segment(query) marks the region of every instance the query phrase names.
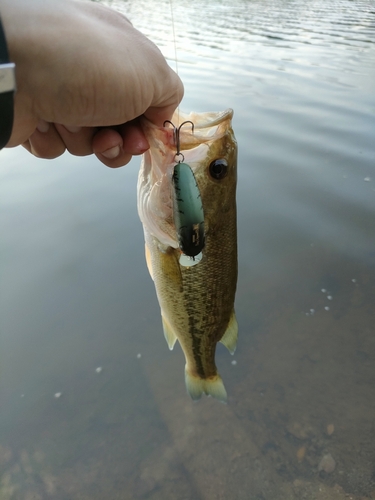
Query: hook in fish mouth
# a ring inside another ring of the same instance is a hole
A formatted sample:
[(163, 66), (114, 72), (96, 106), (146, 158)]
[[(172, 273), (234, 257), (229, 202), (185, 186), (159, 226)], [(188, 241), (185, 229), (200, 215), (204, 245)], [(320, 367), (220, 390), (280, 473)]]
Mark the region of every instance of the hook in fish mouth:
[(192, 128), (192, 133), (194, 133), (194, 124), (193, 122), (189, 120), (185, 121), (178, 126), (180, 127), (176, 127), (170, 120), (166, 120), (163, 124), (163, 128), (168, 123), (173, 126), (174, 136), (174, 141), (176, 148), (176, 153), (175, 158), (179, 156), (182, 157), (180, 158), (182, 159), (177, 162), (180, 163), (184, 162), (184, 156), (181, 152), (180, 147), (180, 131), (183, 126), (188, 123), (191, 124)]

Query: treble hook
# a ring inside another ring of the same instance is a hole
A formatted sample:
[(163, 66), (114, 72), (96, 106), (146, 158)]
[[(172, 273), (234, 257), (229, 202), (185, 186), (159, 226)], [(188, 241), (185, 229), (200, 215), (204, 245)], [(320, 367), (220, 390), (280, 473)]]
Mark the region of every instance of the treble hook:
[(173, 126), (174, 134), (174, 142), (176, 146), (176, 152), (177, 150), (175, 157), (178, 156), (182, 158), (177, 162), (180, 163), (184, 161), (184, 156), (180, 151), (180, 131), (183, 126), (188, 123), (191, 124), (192, 128), (192, 134), (194, 131), (194, 124), (193, 122), (189, 120), (185, 121), (178, 127), (175, 126), (170, 120), (166, 120), (163, 124), (163, 127), (165, 127), (165, 124), (168, 123)]

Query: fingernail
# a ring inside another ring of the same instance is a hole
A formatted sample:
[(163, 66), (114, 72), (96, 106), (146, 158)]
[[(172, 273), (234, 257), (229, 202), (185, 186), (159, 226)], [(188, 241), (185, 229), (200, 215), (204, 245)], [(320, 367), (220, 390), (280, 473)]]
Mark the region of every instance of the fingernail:
[(108, 159), (113, 159), (117, 157), (120, 153), (120, 146), (115, 146), (101, 153), (102, 155), (103, 156)]
[(65, 128), (71, 133), (75, 133), (79, 132), (82, 128), (83, 127), (73, 126), (66, 126), (64, 125)]
[(44, 120), (39, 120), (39, 121), (36, 128), (37, 128), (38, 131), (42, 133), (47, 133), (49, 129), (49, 123)]
[(134, 152), (134, 154), (138, 154), (140, 155), (146, 152), (150, 147), (145, 137), (143, 140), (138, 141), (138, 143), (134, 149), (137, 152)]
[(150, 147), (146, 148), (142, 147), (144, 148), (139, 148), (139, 152), (138, 154), (140, 155), (145, 153), (149, 148)]

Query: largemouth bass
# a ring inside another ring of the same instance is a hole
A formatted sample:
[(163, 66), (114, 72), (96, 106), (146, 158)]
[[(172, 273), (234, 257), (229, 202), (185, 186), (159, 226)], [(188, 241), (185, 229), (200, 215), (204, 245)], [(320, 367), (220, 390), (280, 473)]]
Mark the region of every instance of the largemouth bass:
[[(233, 111), (229, 109), (223, 112), (180, 114), (175, 113), (172, 121), (175, 126), (189, 119), (194, 125), (194, 130), (188, 123), (179, 130), (179, 147), (182, 155), (176, 155), (176, 136), (170, 127), (159, 127), (144, 119), (141, 125), (151, 147), (143, 156), (138, 182), (138, 211), (144, 229), (147, 265), (155, 286), (161, 312), (164, 335), (171, 350), (178, 338), (186, 359), (185, 378), (187, 391), (194, 400), (199, 399), (204, 392), (222, 401), (226, 401), (226, 391), (215, 364), (216, 342), (222, 342), (233, 355), (236, 347), (238, 329), (234, 311), (234, 303), (237, 279), (236, 185), (237, 147), (231, 124)], [(190, 211), (194, 204), (193, 213), (202, 213), (203, 220), (192, 225), (192, 243), (184, 233), (186, 212), (185, 208)], [(185, 256), (183, 241), (187, 242), (187, 249), (193, 243), (198, 245), (199, 254), (190, 253)]]

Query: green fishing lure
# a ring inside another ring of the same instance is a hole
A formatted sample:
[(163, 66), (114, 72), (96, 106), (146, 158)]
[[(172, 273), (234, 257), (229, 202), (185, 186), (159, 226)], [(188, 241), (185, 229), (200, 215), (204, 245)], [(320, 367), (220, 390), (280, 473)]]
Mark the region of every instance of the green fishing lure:
[(182, 162), (175, 165), (172, 179), (173, 181), (175, 195), (174, 212), (174, 220), (177, 232), (180, 249), (186, 255), (193, 258), (200, 254), (204, 247), (205, 240), (204, 227), (204, 213), (199, 189), (193, 172), (188, 164)]
[(182, 261), (180, 258), (180, 264), (186, 266), (190, 266), (199, 262), (202, 256), (199, 256), (203, 250), (205, 242), (204, 223), (204, 213), (199, 189), (193, 172), (190, 166), (184, 162), (184, 156), (181, 152), (180, 147), (180, 130), (185, 124), (190, 124), (194, 133), (194, 124), (190, 121), (185, 121), (177, 128), (170, 120), (164, 121), (164, 126), (168, 123), (173, 127), (176, 150), (175, 158), (179, 158), (179, 162), (175, 165), (172, 178), (174, 190), (174, 198), (173, 211), (179, 246), (182, 253)]

